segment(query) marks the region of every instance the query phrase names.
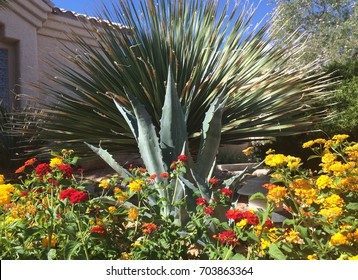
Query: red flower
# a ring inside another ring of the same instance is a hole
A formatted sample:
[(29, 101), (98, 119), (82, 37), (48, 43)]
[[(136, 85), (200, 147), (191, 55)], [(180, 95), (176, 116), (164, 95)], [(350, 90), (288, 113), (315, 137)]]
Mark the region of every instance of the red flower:
[(75, 204), (83, 202), (88, 200), (89, 198), (88, 199), (88, 194), (85, 192), (81, 191), (77, 191), (75, 192), (71, 195), (69, 199), (71, 204)]
[(200, 198), (202, 197), (196, 199), (196, 205), (199, 206), (203, 205), (207, 206), (208, 204), (207, 200), (204, 198)]
[(60, 195), (60, 199), (63, 200), (67, 198), (70, 198), (73, 193), (77, 191), (76, 190), (72, 188), (67, 188), (69, 189), (66, 189), (62, 191), (61, 191)]
[(246, 218), (248, 222), (248, 224), (254, 225), (258, 225), (259, 224), (259, 220), (257, 216), (253, 213), (249, 211), (246, 211), (243, 213), (244, 217), (245, 218)]
[(223, 194), (229, 197), (232, 197), (233, 193), (233, 191), (227, 188), (222, 188), (221, 191)]
[(157, 230), (157, 225), (156, 225), (152, 223), (144, 223), (142, 226), (142, 231), (144, 234), (148, 234), (152, 233), (152, 232)]
[(244, 217), (243, 212), (237, 209), (229, 209), (226, 213), (226, 215), (225, 213), (226, 218), (231, 219), (237, 222), (242, 220)]
[(169, 173), (167, 172), (162, 172), (160, 175), (160, 177), (165, 178), (169, 177)]
[(236, 235), (233, 231), (229, 230), (221, 233), (217, 236), (215, 236), (216, 239), (223, 244), (232, 245), (237, 245), (240, 243), (237, 241), (237, 237)]
[(90, 231), (91, 234), (96, 233), (102, 235), (102, 236), (106, 236), (106, 233), (104, 227), (101, 225), (97, 225), (93, 227)]
[(73, 169), (70, 165), (63, 164), (55, 166), (64, 174), (64, 178), (71, 178), (73, 173)]
[(152, 176), (151, 174), (149, 178), (152, 179), (154, 179), (158, 176), (156, 174), (152, 174)]
[(43, 164), (39, 164), (35, 169), (36, 174), (37, 173), (39, 177), (41, 177), (47, 174), (51, 170), (50, 165), (46, 163), (41, 163)]
[(74, 204), (86, 201), (89, 199), (87, 193), (83, 191), (79, 191), (75, 189), (71, 188), (69, 188), (62, 191), (61, 191), (60, 195), (60, 199), (63, 200), (67, 198), (69, 199), (71, 204)]
[(209, 181), (210, 184), (215, 185), (219, 183), (219, 180), (215, 178), (210, 178)]
[(21, 196), (28, 196), (28, 192), (26, 191), (22, 191), (21, 194)]
[(266, 220), (265, 225), (267, 229), (270, 229), (274, 227), (274, 223), (270, 220)]
[(204, 209), (204, 213), (210, 216), (214, 215), (214, 208), (210, 206), (208, 206)]
[(186, 162), (188, 159), (189, 158), (185, 155), (179, 155), (177, 159), (182, 162)]
[(176, 169), (177, 168), (177, 164), (178, 162), (177, 161), (173, 161), (170, 166), (171, 169)]

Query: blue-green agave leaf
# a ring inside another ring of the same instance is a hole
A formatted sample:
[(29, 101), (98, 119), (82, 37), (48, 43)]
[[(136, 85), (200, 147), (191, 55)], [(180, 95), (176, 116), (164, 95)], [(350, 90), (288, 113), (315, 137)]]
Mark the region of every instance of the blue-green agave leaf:
[(134, 137), (138, 143), (138, 124), (136, 119), (134, 115), (124, 107), (120, 104), (114, 99), (113, 100), (117, 108), (122, 115), (125, 120), (130, 128)]
[(185, 117), (176, 89), (174, 79), (172, 73), (170, 65), (168, 71), (166, 94), (162, 111), (162, 116), (160, 122), (160, 146), (162, 149), (164, 161), (169, 165), (173, 161), (177, 159), (177, 157), (181, 152), (183, 146), (187, 139), (187, 131)]
[(100, 147), (98, 148), (90, 144), (85, 142), (86, 145), (93, 151), (98, 155), (114, 170), (124, 178), (127, 178), (132, 177), (132, 174), (123, 167), (116, 162), (111, 154), (106, 150)]
[(197, 161), (195, 165), (195, 171), (199, 177), (203, 178), (208, 179), (212, 170), (212, 167), (215, 163), (217, 153), (220, 143), (221, 138), (222, 118), (223, 111), (226, 103), (228, 99), (227, 97), (223, 100), (222, 95), (219, 95), (211, 104), (205, 116), (203, 123), (202, 131), (201, 142), (199, 153)]
[(140, 154), (145, 165), (147, 169), (150, 174), (160, 174), (167, 171), (167, 167), (163, 161), (163, 159), (160, 145), (155, 126), (153, 125), (152, 120), (150, 116), (144, 106), (138, 101), (136, 97), (132, 95), (127, 93), (127, 97), (131, 104), (133, 109), (134, 114), (137, 120), (138, 128), (138, 137), (137, 141)]

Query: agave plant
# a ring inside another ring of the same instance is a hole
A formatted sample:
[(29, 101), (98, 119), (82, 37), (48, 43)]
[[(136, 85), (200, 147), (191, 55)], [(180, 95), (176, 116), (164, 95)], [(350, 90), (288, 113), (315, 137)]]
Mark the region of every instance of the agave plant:
[[(172, 162), (176, 160), (180, 154), (184, 154), (189, 158), (187, 172), (180, 175), (176, 180), (156, 177), (157, 183), (161, 183), (163, 187), (156, 185), (159, 201), (153, 197), (147, 203), (157, 205), (164, 202), (161, 212), (164, 219), (172, 217), (178, 226), (184, 226), (190, 212), (195, 211), (196, 203), (194, 193), (208, 201), (212, 196), (209, 180), (213, 172), (221, 135), (221, 123), (223, 111), (228, 98), (223, 95), (224, 91), (217, 96), (210, 104), (202, 125), (202, 134), (200, 147), (196, 162), (190, 155), (188, 144), (186, 108), (183, 109), (178, 96), (170, 67), (169, 67), (165, 99), (160, 124), (159, 137), (150, 115), (136, 97), (126, 91), (127, 97), (133, 110), (129, 111), (114, 98), (114, 103), (128, 124), (136, 140), (141, 156), (149, 174), (159, 174), (167, 172)], [(106, 150), (86, 144), (115, 170), (125, 178), (133, 176), (116, 162)], [(233, 188), (234, 183), (243, 178), (246, 170), (223, 182), (226, 188)], [(179, 204), (185, 200), (184, 206)], [(179, 184), (174, 181), (178, 180)]]
[(318, 73), (314, 62), (300, 69), (288, 69), (285, 63), (294, 52), (300, 52), (301, 46), (292, 48), (295, 43), (289, 36), (283, 45), (272, 45), (269, 24), (251, 29), (251, 21), (255, 10), (238, 3), (234, 8), (229, 0), (223, 5), (223, 1), (175, 0), (169, 1), (141, 0), (137, 1), (119, 1), (110, 7), (103, 6), (104, 24), (88, 23), (84, 25), (90, 35), (99, 44), (95, 46), (79, 36), (70, 35), (71, 41), (77, 45), (76, 50), (64, 47), (65, 55), (59, 59), (53, 58), (50, 62), (55, 73), (39, 86), (39, 90), (58, 101), (43, 105), (37, 126), (43, 129), (39, 136), (53, 143), (70, 144), (79, 154), (88, 152), (83, 142), (101, 145), (113, 152), (137, 151), (136, 142), (124, 117), (118, 117), (116, 107), (107, 93), (115, 93), (117, 102), (129, 111), (131, 106), (125, 91), (130, 93), (140, 102), (151, 117), (155, 128), (159, 129), (164, 101), (167, 70), (171, 64), (180, 102), (187, 117), (187, 132), (191, 149), (197, 152), (202, 134), (201, 125), (212, 102), (220, 95), (228, 98), (223, 113), (221, 144), (238, 143), (251, 137), (264, 138), (305, 132), (312, 129), (312, 125), (326, 115), (319, 102), (320, 98), (327, 98), (327, 86), (331, 83), (328, 76)]

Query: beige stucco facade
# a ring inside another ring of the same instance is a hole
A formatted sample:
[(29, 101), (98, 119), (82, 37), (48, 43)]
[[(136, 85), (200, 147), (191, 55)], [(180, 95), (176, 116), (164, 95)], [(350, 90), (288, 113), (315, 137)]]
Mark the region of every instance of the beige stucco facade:
[[(29, 86), (43, 79), (42, 71), (48, 72), (49, 67), (46, 62), (50, 56), (60, 56), (64, 45), (67, 47), (76, 47), (71, 44), (68, 38), (69, 33), (76, 33), (86, 40), (86, 41), (95, 45), (96, 41), (91, 38), (83, 25), (94, 21), (100, 25), (102, 23), (96, 19), (57, 8), (50, 0), (12, 0), (10, 6), (6, 9), (0, 11), (0, 51), (8, 55), (8, 62), (7, 60), (8, 71), (7, 84), (9, 95), (6, 101), (8, 109), (24, 106), (25, 98), (20, 97), (24, 95), (29, 96), (36, 96), (38, 93)], [(0, 97), (4, 96), (4, 92), (0, 93)]]

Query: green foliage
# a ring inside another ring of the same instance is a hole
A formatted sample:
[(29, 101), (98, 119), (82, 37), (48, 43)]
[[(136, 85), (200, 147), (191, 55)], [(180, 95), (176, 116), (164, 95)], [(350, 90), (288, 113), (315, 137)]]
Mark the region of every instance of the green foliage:
[[(300, 48), (294, 48), (294, 41), (288, 37), (285, 45), (272, 45), (272, 35), (268, 25), (255, 29), (250, 28), (253, 11), (241, 6), (232, 7), (228, 0), (225, 6), (219, 1), (152, 1), (119, 1), (111, 7), (103, 7), (103, 14), (108, 23), (102, 25), (87, 23), (85, 27), (89, 35), (99, 46), (92, 45), (79, 36), (71, 35), (71, 40), (76, 46), (75, 50), (64, 46), (65, 55), (51, 60), (54, 76), (46, 75), (48, 81), (39, 86), (38, 90), (58, 101), (43, 105), (43, 111), (37, 115), (38, 127), (42, 128), (39, 137), (53, 144), (68, 142), (79, 154), (89, 153), (83, 142), (101, 145), (112, 152), (137, 151), (136, 142), (125, 116), (117, 118), (117, 109), (110, 98), (114, 95), (121, 106), (129, 111), (134, 98), (128, 99), (126, 91), (141, 103), (151, 118), (155, 128), (160, 128), (167, 81), (167, 68), (171, 66), (180, 102), (187, 121), (187, 134), (191, 148), (195, 154), (199, 153), (202, 124), (210, 105), (220, 95), (227, 99), (223, 114), (221, 143), (238, 143), (250, 137), (268, 137), (279, 134), (288, 135), (310, 130), (313, 123), (320, 121), (326, 115), (317, 101), (327, 97), (328, 76), (317, 74), (317, 64), (311, 63), (295, 70), (284, 65), (293, 52), (300, 52)], [(118, 22), (128, 27), (118, 27)], [(32, 136), (34, 131), (28, 131)]]
[(320, 127), (324, 132), (330, 136), (339, 133), (349, 134), (354, 140), (358, 140), (358, 122), (357, 120), (358, 116), (357, 112), (358, 106), (358, 60), (353, 60), (344, 64), (336, 63), (331, 64), (327, 69), (327, 71), (332, 72), (340, 82), (335, 88), (336, 89), (332, 101), (336, 104), (329, 109), (332, 110), (332, 118), (323, 123)]
[(298, 62), (304, 65), (316, 59), (318, 59), (322, 65), (327, 65), (333, 62), (345, 63), (353, 59), (357, 58), (358, 52), (357, 13), (358, 13), (356, 1), (352, 0), (320, 0), (316, 1), (304, 0), (278, 0), (273, 1), (277, 6), (276, 13), (273, 19), (273, 25), (278, 28), (275, 36), (278, 41), (284, 42), (287, 34), (291, 34), (296, 31), (295, 38), (301, 38), (302, 41), (307, 40), (306, 44), (305, 53), (297, 56)]

